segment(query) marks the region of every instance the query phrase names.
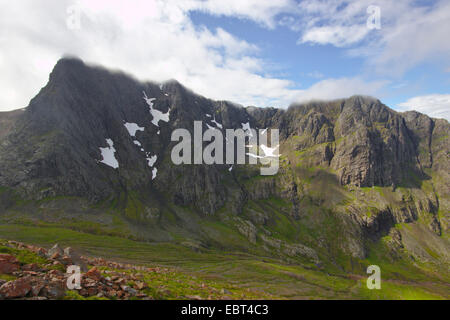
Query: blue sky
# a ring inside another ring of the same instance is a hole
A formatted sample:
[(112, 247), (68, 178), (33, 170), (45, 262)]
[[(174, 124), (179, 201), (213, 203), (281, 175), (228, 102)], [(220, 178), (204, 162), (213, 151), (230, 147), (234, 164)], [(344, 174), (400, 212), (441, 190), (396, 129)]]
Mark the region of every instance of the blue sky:
[(0, 99), (0, 111), (24, 107), (45, 83), (51, 70), (58, 59), (65, 55), (75, 55), (90, 63), (125, 71), (142, 80), (162, 81), (174, 78), (201, 94), (214, 99), (227, 99), (246, 105), (286, 107), (291, 103), (317, 99), (326, 100), (364, 94), (375, 96), (394, 109), (401, 111), (414, 109), (432, 116), (450, 119), (450, 2), (446, 0), (425, 1), (407, 0), (358, 0), (354, 1), (322, 0), (139, 0), (24, 0), (16, 2), (0, 0), (1, 9), (0, 16), (0, 85), (5, 89)]
[[(299, 32), (288, 27), (282, 25), (269, 29), (254, 21), (235, 17), (217, 16), (202, 12), (193, 12), (189, 15), (196, 26), (205, 26), (211, 29), (222, 28), (242, 39), (255, 44), (260, 48), (259, 57), (273, 64), (272, 68), (263, 70), (278, 77), (293, 81), (296, 88), (301, 89), (307, 89), (319, 81), (329, 78), (348, 78), (359, 76), (369, 81), (387, 81), (386, 85), (376, 92), (376, 96), (392, 108), (402, 110), (398, 105), (412, 97), (441, 94), (446, 96), (450, 91), (450, 72), (444, 68), (447, 61), (442, 61), (431, 59), (422, 61), (401, 73), (379, 75), (372, 71), (364, 56), (356, 56), (349, 54), (349, 50), (360, 46), (362, 42), (343, 47), (338, 47), (331, 44), (321, 44), (299, 43)], [(432, 1), (422, 1), (420, 5), (426, 7), (432, 7), (436, 3)], [(371, 30), (374, 34), (383, 32), (383, 28)], [(382, 27), (383, 20), (380, 18)]]
[(255, 44), (260, 48), (259, 57), (273, 64), (272, 68), (269, 68), (263, 71), (271, 74), (294, 81), (300, 88), (309, 87), (319, 80), (324, 78), (349, 77), (363, 72), (363, 66), (364, 60), (359, 57), (349, 58), (345, 53), (345, 49), (338, 48), (332, 45), (320, 45), (298, 44), (297, 42), (299, 37), (298, 33), (291, 30), (288, 27), (280, 26), (274, 29), (267, 29), (252, 21), (235, 18), (219, 17), (197, 12), (193, 12), (190, 16), (195, 25), (204, 25), (211, 29), (222, 28), (235, 35), (251, 43)]

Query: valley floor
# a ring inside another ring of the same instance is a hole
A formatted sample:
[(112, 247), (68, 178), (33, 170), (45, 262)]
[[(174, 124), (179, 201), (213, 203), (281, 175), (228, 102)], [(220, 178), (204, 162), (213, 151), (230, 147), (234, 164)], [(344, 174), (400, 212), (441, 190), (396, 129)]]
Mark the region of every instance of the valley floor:
[[(0, 229), (0, 239), (7, 239), (0, 246), (0, 253), (18, 253), (5, 246), (8, 240), (12, 240), (49, 248), (56, 243), (63, 247), (69, 246), (90, 257), (100, 257), (106, 260), (126, 264), (132, 264), (129, 268), (121, 269), (122, 265), (101, 263), (96, 266), (106, 278), (107, 274), (119, 275), (139, 273), (138, 277), (140, 282), (144, 283), (144, 295), (133, 298), (168, 299), (450, 299), (450, 284), (444, 280), (422, 278), (413, 280), (400, 277), (382, 276), (382, 290), (369, 290), (366, 286), (366, 278), (361, 275), (345, 273), (339, 274), (330, 274), (323, 270), (304, 265), (286, 263), (272, 258), (254, 256), (246, 253), (214, 251), (197, 252), (187, 247), (172, 243), (145, 243), (112, 236), (90, 234), (56, 227), (40, 227), (9, 224), (1, 224)], [(77, 292), (67, 291), (65, 299), (86, 299)], [(16, 276), (1, 274), (0, 279), (11, 281)], [(29, 256), (26, 261), (20, 261), (20, 253), (18, 259), (22, 264), (34, 262)], [(135, 269), (136, 264), (144, 267)]]

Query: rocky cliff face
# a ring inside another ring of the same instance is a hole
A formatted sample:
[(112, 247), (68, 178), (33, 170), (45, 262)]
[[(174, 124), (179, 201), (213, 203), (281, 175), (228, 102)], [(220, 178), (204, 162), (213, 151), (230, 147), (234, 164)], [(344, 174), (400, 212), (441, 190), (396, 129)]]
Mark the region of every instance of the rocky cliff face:
[[(368, 241), (376, 241), (390, 233), (396, 224), (423, 221), (430, 231), (439, 236), (448, 232), (450, 205), (450, 155), (449, 124), (446, 120), (433, 119), (416, 112), (397, 113), (373, 98), (357, 96), (341, 100), (293, 105), (286, 109), (243, 107), (226, 101), (214, 101), (195, 94), (174, 80), (164, 83), (141, 83), (126, 75), (88, 66), (76, 59), (63, 59), (58, 62), (50, 76), (49, 81), (24, 111), (0, 114), (0, 184), (4, 189), (0, 210), (9, 214), (16, 203), (11, 194), (32, 201), (72, 196), (89, 200), (90, 205), (108, 202), (131, 223), (148, 225), (159, 231), (147, 236), (152, 238), (162, 230), (169, 231), (175, 224), (190, 239), (216, 244), (220, 241), (201, 223), (202, 215), (213, 216), (232, 227), (254, 245), (261, 244), (264, 250), (292, 256), (305, 256), (317, 263), (323, 255), (334, 255), (340, 250), (351, 256), (363, 258), (368, 254)], [(174, 142), (169, 141), (172, 131), (177, 128), (186, 128), (193, 134), (194, 120), (201, 120), (205, 129), (213, 127), (219, 130), (249, 127), (256, 129), (275, 128), (280, 130), (281, 169), (276, 176), (261, 178), (257, 169), (247, 165), (174, 165), (169, 158)]]
[(263, 125), (268, 122), (272, 126), (282, 128), (285, 139), (292, 138), (292, 148), (299, 151), (316, 146), (323, 145), (322, 153), (314, 165), (326, 165), (338, 172), (341, 184), (346, 185), (350, 184), (363, 187), (370, 187), (375, 185), (386, 186), (395, 186), (401, 184), (408, 176), (411, 170), (418, 174), (422, 174), (420, 163), (418, 148), (431, 139), (433, 120), (424, 115), (420, 115), (428, 120), (429, 132), (422, 132), (420, 127), (409, 126), (404, 116), (388, 108), (378, 100), (367, 97), (356, 96), (348, 99), (330, 102), (312, 103), (304, 105), (293, 105), (285, 112), (272, 117), (270, 109), (267, 113), (274, 120), (268, 120), (263, 112), (259, 111), (253, 112)]

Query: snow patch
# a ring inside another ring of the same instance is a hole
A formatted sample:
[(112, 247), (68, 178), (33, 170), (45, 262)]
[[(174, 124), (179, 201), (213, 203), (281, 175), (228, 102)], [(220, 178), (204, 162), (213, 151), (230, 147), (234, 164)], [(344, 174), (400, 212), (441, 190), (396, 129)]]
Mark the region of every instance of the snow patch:
[(271, 148), (267, 146), (262, 144), (260, 147), (263, 151), (265, 155), (265, 157), (277, 157), (281, 155), (276, 155), (274, 154), (275, 150), (279, 147), (279, 145), (275, 146), (276, 147)]
[(135, 123), (131, 123), (125, 122), (124, 125), (128, 131), (130, 135), (130, 136), (135, 137), (136, 132), (139, 131), (144, 131), (145, 128), (144, 127), (140, 127)]
[(213, 122), (218, 128), (222, 129), (223, 128), (222, 124), (218, 123), (215, 119), (215, 116), (213, 120), (210, 121)]
[(136, 144), (136, 145), (141, 147), (142, 146), (140, 142), (137, 140), (133, 140), (133, 143)]
[(114, 154), (116, 152), (113, 141), (110, 139), (106, 139), (106, 143), (108, 144), (108, 147), (104, 148), (100, 147), (100, 151), (103, 158), (100, 162), (101, 162), (115, 169), (119, 168), (119, 164)]
[(154, 180), (155, 179), (157, 175), (157, 171), (158, 171), (156, 167), (154, 169), (153, 167), (152, 174), (152, 180)]
[(254, 158), (260, 159), (265, 158), (264, 156), (254, 155), (256, 154), (250, 153), (246, 153), (246, 155), (247, 155)]
[(245, 133), (251, 137), (253, 137), (252, 131), (251, 130), (250, 123), (248, 122), (246, 123), (241, 123), (242, 127), (242, 128), (245, 132)]
[(272, 148), (262, 144), (260, 147), (264, 153), (264, 156), (257, 155), (253, 153), (246, 153), (248, 156), (259, 159), (270, 158), (277, 158), (282, 155), (280, 154), (274, 154), (275, 150), (280, 146), (278, 145)]
[(150, 158), (150, 153), (147, 153), (147, 157), (146, 159), (149, 166), (150, 167), (154, 167), (152, 166), (156, 163), (157, 159), (157, 155), (151, 156)]
[(152, 123), (156, 126), (159, 127), (159, 121), (169, 122), (170, 107), (166, 114), (158, 110), (153, 108), (154, 104), (153, 101), (157, 100), (155, 99), (157, 98), (148, 98), (144, 90), (144, 99), (149, 107), (150, 111), (150, 112), (153, 117)]

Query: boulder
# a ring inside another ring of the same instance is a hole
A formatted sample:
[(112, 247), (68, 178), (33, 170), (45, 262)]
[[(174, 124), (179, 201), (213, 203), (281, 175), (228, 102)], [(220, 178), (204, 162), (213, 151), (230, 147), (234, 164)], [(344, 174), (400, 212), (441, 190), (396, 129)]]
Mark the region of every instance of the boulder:
[(47, 252), (46, 250), (42, 248), (39, 248), (34, 252), (40, 256), (45, 258), (46, 256), (47, 258)]
[(8, 299), (19, 298), (25, 297), (31, 290), (32, 289), (31, 285), (31, 281), (29, 277), (25, 277), (16, 280), (10, 281), (4, 284), (0, 287), (0, 298)]
[(64, 254), (64, 252), (62, 248), (60, 248), (58, 244), (55, 244), (52, 248), (47, 251), (47, 257), (53, 259), (57, 259), (58, 257), (62, 257)]
[(50, 256), (50, 259), (55, 260), (61, 258), (61, 255), (57, 252), (54, 253), (54, 254)]
[(100, 272), (96, 267), (92, 267), (88, 272), (86, 272), (84, 276), (88, 278), (92, 279), (96, 281), (100, 281), (104, 278), (103, 277)]
[(41, 291), (41, 295), (43, 295), (49, 299), (60, 299), (64, 297), (65, 295), (65, 288), (63, 282), (64, 281), (52, 281), (44, 287), (43, 287)]
[(19, 270), (19, 263), (14, 256), (7, 254), (0, 254), (0, 274), (11, 274), (16, 271)]
[(69, 257), (65, 255), (60, 259), (60, 260), (62, 264), (64, 264), (67, 268), (67, 266), (74, 265), (74, 264), (73, 260)]
[(144, 282), (136, 282), (136, 287), (138, 290), (142, 290), (148, 287), (146, 283)]
[(40, 295), (41, 290), (45, 287), (45, 283), (43, 280), (37, 279), (32, 282), (31, 296), (35, 297), (39, 295)]
[(64, 256), (70, 259), (72, 263), (73, 264), (79, 266), (82, 272), (84, 272), (88, 271), (88, 268), (86, 264), (82, 259), (80, 254), (77, 251), (70, 247), (68, 247), (64, 249)]
[(34, 263), (30, 263), (32, 264), (27, 264), (23, 266), (22, 265), (22, 270), (25, 271), (31, 271), (36, 272), (41, 270), (41, 269), (38, 264)]

